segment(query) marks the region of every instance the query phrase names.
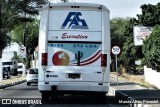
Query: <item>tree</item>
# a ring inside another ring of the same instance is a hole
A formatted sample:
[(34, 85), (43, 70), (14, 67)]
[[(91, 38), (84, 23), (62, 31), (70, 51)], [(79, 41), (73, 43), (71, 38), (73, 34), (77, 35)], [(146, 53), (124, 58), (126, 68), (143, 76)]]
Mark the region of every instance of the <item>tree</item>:
[(21, 24), (22, 21), (22, 23), (26, 22), (31, 21), (35, 18), (34, 16), (39, 14), (39, 10), (43, 5), (47, 3), (47, 0), (9, 0), (11, 5), (12, 10), (15, 10), (19, 15), (19, 16), (16, 21), (17, 24)]
[[(142, 59), (144, 55), (143, 56), (142, 50), (142, 46), (138, 46), (136, 47), (134, 46), (133, 35), (133, 26), (138, 25), (151, 26), (155, 26), (156, 24), (160, 24), (160, 15), (159, 17), (160, 11), (160, 3), (157, 3), (157, 5), (153, 5), (149, 4), (147, 5), (145, 4), (141, 6), (142, 12), (142, 14), (137, 14), (138, 20), (135, 18), (130, 18), (126, 24), (125, 25), (123, 21), (123, 24), (113, 20), (111, 20), (111, 30), (112, 46), (115, 45), (119, 45), (121, 47), (122, 51), (121, 55), (119, 56), (120, 58), (119, 62), (125, 66), (125, 68), (129, 70), (130, 71), (132, 65), (135, 66), (135, 60)], [(149, 55), (148, 58), (151, 58)], [(121, 33), (118, 32), (120, 31)], [(149, 42), (152, 43), (154, 42)], [(146, 52), (147, 54), (147, 49)], [(153, 59), (152, 62), (153, 64)], [(113, 59), (113, 56), (112, 57)]]
[(11, 40), (9, 34), (9, 33), (13, 27), (16, 19), (18, 15), (15, 11), (10, 8), (12, 7), (10, 3), (9, 5), (7, 0), (0, 0), (0, 39), (1, 37), (0, 42), (0, 81), (3, 79), (2, 74), (2, 64), (1, 59), (2, 61), (1, 57), (2, 59), (2, 52), (5, 47), (8, 46)]
[(110, 22), (111, 36), (111, 44), (112, 46), (117, 45), (121, 47), (122, 48), (123, 47), (123, 43), (126, 41), (127, 37), (125, 36), (124, 35), (125, 28), (126, 26), (129, 22), (129, 18), (113, 18), (113, 20), (112, 18)]
[(153, 31), (150, 35), (144, 42), (143, 48), (144, 60), (144, 64), (147, 65), (147, 66), (157, 70), (160, 71), (160, 25), (156, 25), (153, 29)]
[[(27, 34), (25, 41), (26, 39), (26, 46), (27, 56), (29, 57), (26, 57), (30, 60), (31, 54), (33, 54), (33, 53), (35, 49), (38, 45), (38, 41), (39, 27), (39, 20), (35, 20), (32, 22), (27, 22), (26, 25), (26, 36)], [(20, 43), (18, 44), (22, 45), (24, 41), (23, 40), (23, 25), (20, 25), (16, 26), (14, 30), (12, 32), (12, 40), (15, 42)], [(28, 67), (30, 67), (30, 66), (29, 62), (30, 62), (29, 60), (28, 63)]]
[[(126, 29), (126, 26), (128, 26), (130, 18), (113, 18), (113, 20), (112, 18), (110, 22), (111, 36), (111, 47), (115, 46), (116, 45), (120, 47), (122, 50), (122, 48), (128, 37), (129, 36), (125, 36), (124, 34)], [(111, 56), (112, 62), (116, 61), (115, 60), (115, 58), (113, 54)], [(113, 62), (111, 65), (111, 67), (112, 65), (111, 70), (113, 70), (114, 64)]]
[(4, 38), (2, 39), (0, 39), (0, 59), (2, 56), (1, 57), (2, 53), (2, 52), (4, 48), (8, 45), (9, 45), (9, 44), (11, 40), (9, 34), (9, 33), (13, 27), (14, 25), (14, 23), (16, 19), (17, 15), (15, 11), (11, 9), (11, 4), (7, 4), (9, 3), (5, 0), (1, 0), (0, 3), (0, 38)]
[[(38, 14), (38, 8), (47, 3), (45, 0), (0, 0), (0, 39), (1, 37), (0, 42), (0, 82), (2, 79), (2, 69), (1, 62), (2, 52), (5, 47), (8, 46), (11, 40), (10, 36), (10, 32), (14, 27), (14, 26), (23, 22), (32, 21), (33, 18), (31, 17), (26, 17), (26, 16)], [(25, 16), (24, 14), (25, 12)]]
[(125, 27), (124, 36), (127, 37), (128, 37), (125, 42), (123, 46), (122, 53), (120, 57), (120, 60), (122, 64), (123, 64), (127, 71), (131, 71), (132, 67), (135, 66), (135, 60), (141, 59), (143, 56), (142, 51), (142, 47), (140, 46), (136, 47), (135, 45), (134, 47), (134, 43), (133, 39), (134, 41), (133, 36), (134, 38), (133, 33), (133, 25), (134, 27), (137, 23), (138, 22), (134, 19), (136, 18), (130, 18), (129, 22)]
[(145, 4), (141, 6), (142, 12), (142, 14), (139, 14), (137, 15), (138, 19), (137, 21), (139, 25), (154, 27), (154, 30), (153, 31), (148, 38), (144, 41), (144, 45), (142, 46), (142, 50), (144, 55), (143, 62), (143, 64), (145, 64), (149, 67), (158, 68), (159, 70), (159, 57), (156, 55), (159, 55), (160, 49), (159, 51), (159, 46), (160, 46), (158, 42), (159, 42), (159, 33), (160, 27), (157, 25), (160, 25), (160, 19), (159, 21), (160, 17), (159, 15), (160, 13), (160, 2), (155, 5), (149, 4)]
[[(11, 39), (9, 34), (10, 34), (9, 32), (13, 29), (15, 25), (30, 21), (34, 20), (32, 19), (33, 15), (37, 15), (38, 13), (38, 9), (43, 5), (47, 3), (47, 1), (45, 0), (0, 0), (0, 30), (1, 28), (0, 33), (0, 38), (4, 38), (2, 39), (0, 39), (0, 57), (1, 59), (2, 52), (5, 47), (10, 44)], [(29, 16), (32, 15), (32, 17), (27, 17), (25, 16)]]
[(138, 19), (138, 23), (143, 25), (146, 26), (155, 26), (156, 24), (160, 24), (160, 19), (159, 21), (160, 17), (160, 14), (159, 16), (160, 12), (160, 2), (158, 3), (156, 4), (158, 5), (147, 4), (149, 5), (145, 4), (140, 6), (142, 7), (140, 7), (142, 10), (142, 14), (139, 14), (137, 15)]

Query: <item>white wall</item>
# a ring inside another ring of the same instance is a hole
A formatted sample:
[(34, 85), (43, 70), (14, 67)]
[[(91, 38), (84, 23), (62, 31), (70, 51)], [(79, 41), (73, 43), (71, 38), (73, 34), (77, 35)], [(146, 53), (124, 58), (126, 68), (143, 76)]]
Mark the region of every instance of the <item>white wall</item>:
[(20, 55), (22, 53), (19, 53), (19, 50), (21, 46), (19, 44), (15, 43), (11, 43), (10, 45), (3, 50), (3, 52), (14, 51), (18, 52), (17, 53), (17, 55)]
[(144, 67), (144, 71), (145, 81), (155, 86), (160, 89), (160, 72), (155, 71), (157, 70), (152, 70), (152, 68), (147, 68), (145, 65)]
[(6, 47), (3, 51), (4, 52), (12, 51), (16, 51), (18, 54), (19, 45), (16, 43), (11, 43), (10, 46)]

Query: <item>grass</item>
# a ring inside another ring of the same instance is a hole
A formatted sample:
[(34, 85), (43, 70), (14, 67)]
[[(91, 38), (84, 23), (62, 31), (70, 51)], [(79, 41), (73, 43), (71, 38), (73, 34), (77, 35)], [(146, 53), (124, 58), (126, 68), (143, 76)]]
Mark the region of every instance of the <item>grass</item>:
[[(118, 76), (118, 79), (121, 81), (128, 82), (132, 82), (138, 84), (143, 87), (154, 89), (158, 89), (156, 86), (152, 85), (147, 82), (145, 82), (145, 80), (144, 75), (132, 74), (126, 73), (121, 74), (123, 75)], [(116, 72), (111, 72), (110, 75), (111, 78), (116, 78), (117, 74)]]

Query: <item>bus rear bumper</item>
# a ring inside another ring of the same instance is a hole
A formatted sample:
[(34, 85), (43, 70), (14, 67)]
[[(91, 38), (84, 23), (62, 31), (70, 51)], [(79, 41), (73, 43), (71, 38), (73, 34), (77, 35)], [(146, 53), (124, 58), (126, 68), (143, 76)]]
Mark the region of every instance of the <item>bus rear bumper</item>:
[(40, 92), (43, 91), (53, 91), (51, 92), (56, 91), (60, 91), (58, 92), (63, 91), (61, 92), (65, 91), (63, 92), (67, 91), (67, 92), (71, 91), (71, 92), (75, 91), (79, 91), (86, 92), (84, 91), (89, 92), (87, 91), (92, 92), (102, 92), (107, 93), (109, 90), (109, 83), (100, 83), (102, 84), (92, 82), (78, 83), (79, 82), (74, 83), (60, 82), (51, 82), (48, 84), (43, 83), (45, 82), (40, 82), (39, 81), (38, 86)]

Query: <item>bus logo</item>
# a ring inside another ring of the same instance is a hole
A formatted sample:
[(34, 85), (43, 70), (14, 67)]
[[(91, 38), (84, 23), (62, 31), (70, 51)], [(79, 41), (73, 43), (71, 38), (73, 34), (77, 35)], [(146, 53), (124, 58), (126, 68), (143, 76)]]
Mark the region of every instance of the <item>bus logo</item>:
[(64, 29), (68, 24), (68, 29), (88, 29), (88, 27), (86, 21), (84, 19), (80, 19), (79, 15), (80, 16), (82, 16), (81, 12), (69, 12), (68, 16), (66, 18), (61, 27), (61, 29)]

